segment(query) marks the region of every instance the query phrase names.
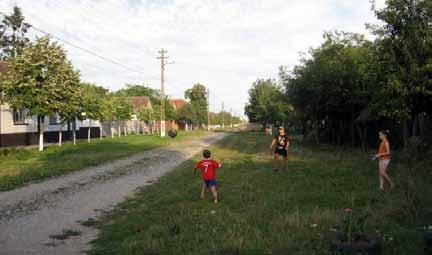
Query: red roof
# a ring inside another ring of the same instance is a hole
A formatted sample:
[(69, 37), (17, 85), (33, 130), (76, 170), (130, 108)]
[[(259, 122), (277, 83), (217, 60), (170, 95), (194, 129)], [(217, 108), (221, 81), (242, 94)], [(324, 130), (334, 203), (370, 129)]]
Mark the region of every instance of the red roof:
[(172, 106), (177, 110), (178, 110), (187, 104), (187, 102), (183, 99), (170, 99), (169, 101)]
[(130, 100), (132, 104), (134, 109), (143, 109), (141, 108), (147, 109), (151, 109), (152, 107), (151, 102), (149, 97), (145, 96), (136, 96), (134, 97), (129, 97)]
[(8, 63), (4, 61), (0, 61), (0, 74), (5, 74), (8, 70)]

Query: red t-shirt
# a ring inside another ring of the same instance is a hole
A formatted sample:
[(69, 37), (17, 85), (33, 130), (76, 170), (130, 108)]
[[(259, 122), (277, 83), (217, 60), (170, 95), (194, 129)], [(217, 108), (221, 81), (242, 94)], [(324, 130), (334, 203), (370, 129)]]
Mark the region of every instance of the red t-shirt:
[(220, 167), (220, 165), (217, 161), (210, 159), (203, 159), (196, 164), (196, 168), (200, 169), (202, 172), (202, 176), (204, 180), (212, 180), (216, 178), (216, 169)]

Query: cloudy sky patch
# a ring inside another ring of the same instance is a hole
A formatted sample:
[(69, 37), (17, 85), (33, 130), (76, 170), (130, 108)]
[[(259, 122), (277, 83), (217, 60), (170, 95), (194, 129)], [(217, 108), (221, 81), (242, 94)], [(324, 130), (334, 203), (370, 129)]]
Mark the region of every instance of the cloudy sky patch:
[[(154, 88), (160, 88), (160, 62), (156, 59), (159, 48), (167, 48), (170, 59), (176, 63), (167, 66), (166, 75), (166, 90), (171, 97), (182, 98), (185, 90), (198, 82), (207, 85), (212, 93), (211, 111), (219, 111), (223, 100), (227, 109), (232, 108), (235, 113), (242, 114), (251, 83), (258, 78), (277, 78), (278, 67), (282, 65), (293, 66), (298, 63), (299, 52), (306, 52), (311, 47), (317, 47), (322, 41), (323, 31), (338, 30), (368, 34), (365, 28), (364, 23), (377, 23), (368, 0), (185, 0), (37, 0), (1, 0), (0, 11), (10, 13), (14, 4), (21, 7), (28, 22), (69, 42), (119, 62), (142, 73), (133, 72), (104, 61), (68, 45), (64, 45), (75, 67), (80, 70), (83, 80), (97, 83), (114, 91), (129, 83), (145, 84)], [(377, 0), (377, 8), (384, 7), (384, 0)], [(37, 32), (33, 31), (32, 34), (42, 36)]]

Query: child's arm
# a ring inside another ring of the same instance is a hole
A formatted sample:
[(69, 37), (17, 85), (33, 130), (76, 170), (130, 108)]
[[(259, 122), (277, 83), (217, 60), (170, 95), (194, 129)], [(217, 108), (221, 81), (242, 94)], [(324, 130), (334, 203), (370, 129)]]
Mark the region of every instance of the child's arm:
[(272, 150), (276, 142), (276, 140), (274, 137), (270, 146), (270, 150)]

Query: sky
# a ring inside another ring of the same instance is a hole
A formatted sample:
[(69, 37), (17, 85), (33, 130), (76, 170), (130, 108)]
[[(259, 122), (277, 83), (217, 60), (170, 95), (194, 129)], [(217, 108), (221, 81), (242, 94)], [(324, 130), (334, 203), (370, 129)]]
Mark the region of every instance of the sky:
[[(323, 41), (322, 35), (326, 31), (340, 30), (365, 34), (369, 38), (373, 38), (365, 27), (365, 23), (378, 23), (371, 9), (370, 0), (86, 0), (0, 0), (0, 12), (10, 13), (14, 5), (21, 7), (26, 21), (36, 27), (68, 42), (120, 63), (129, 68), (125, 68), (100, 59), (74, 47), (63, 44), (75, 68), (79, 70), (83, 81), (93, 82), (114, 91), (123, 87), (127, 84), (142, 84), (154, 88), (160, 88), (160, 73), (161, 68), (158, 51), (162, 48), (168, 50), (169, 62), (175, 62), (166, 66), (165, 77), (165, 92), (172, 98), (184, 98), (184, 91), (197, 83), (203, 84), (210, 89), (210, 111), (220, 111), (223, 102), (226, 110), (241, 116), (248, 99), (248, 91), (255, 80), (259, 78), (278, 78), (278, 68), (283, 65), (291, 68), (299, 63), (299, 53), (306, 52), (312, 47), (318, 47)], [(383, 8), (385, 0), (376, 0), (376, 8)], [(31, 36), (42, 36), (42, 33), (32, 30)]]

